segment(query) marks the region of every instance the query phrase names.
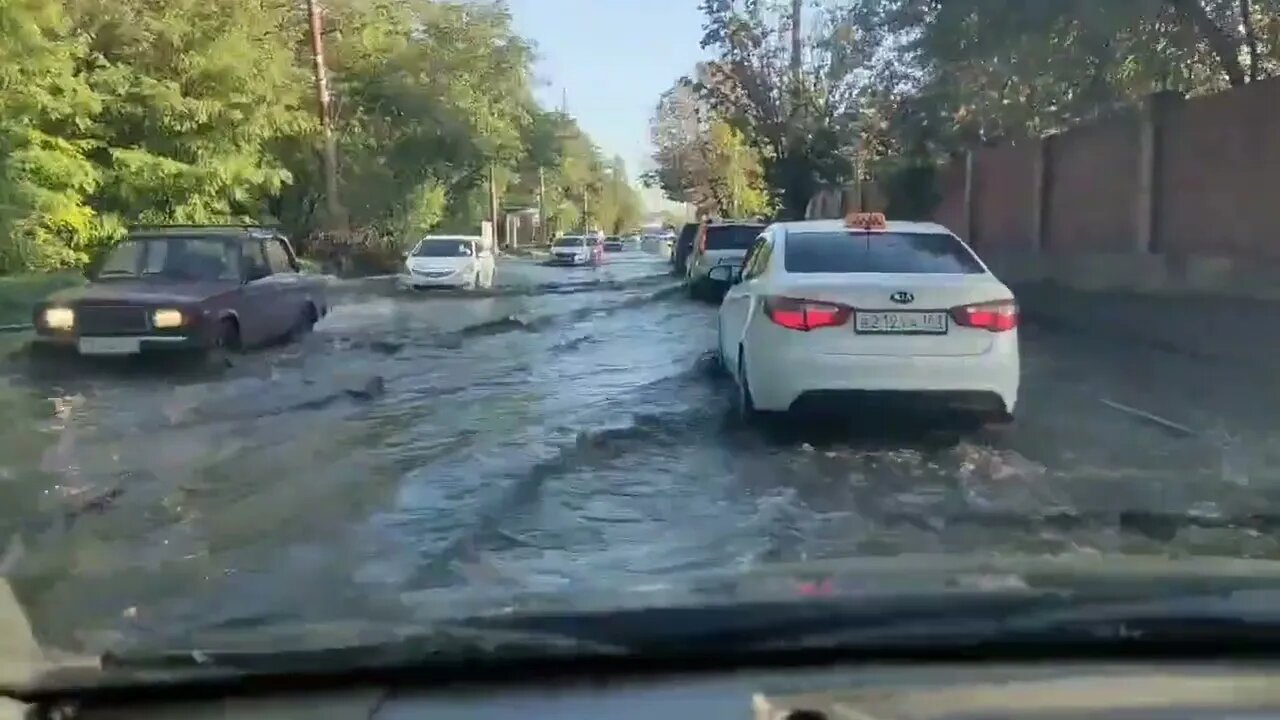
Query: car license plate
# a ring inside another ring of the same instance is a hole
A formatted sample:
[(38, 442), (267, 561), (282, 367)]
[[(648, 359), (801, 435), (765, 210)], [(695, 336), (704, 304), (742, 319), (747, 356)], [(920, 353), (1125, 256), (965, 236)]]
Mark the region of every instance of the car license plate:
[(855, 315), (855, 331), (859, 333), (902, 334), (947, 334), (949, 325), (948, 316), (945, 312), (858, 311)]
[(78, 342), (78, 349), (81, 354), (88, 355), (127, 355), (140, 353), (141, 347), (139, 338), (120, 337), (81, 337)]

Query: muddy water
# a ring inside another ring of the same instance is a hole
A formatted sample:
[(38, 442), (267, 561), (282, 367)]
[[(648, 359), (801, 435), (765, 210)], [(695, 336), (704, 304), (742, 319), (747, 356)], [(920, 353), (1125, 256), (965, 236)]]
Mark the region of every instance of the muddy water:
[(1121, 512), (1210, 516), (1268, 504), (1267, 467), (1239, 463), (1241, 453), (1210, 436), (1182, 438), (1101, 405), (1122, 383), (1115, 358), (1030, 327), (1024, 331), (1024, 395), (1018, 428), (1001, 440), (893, 433), (883, 436), (800, 423), (773, 433), (742, 427), (731, 418), (731, 391), (705, 357), (714, 343), (714, 308), (688, 301), (656, 257), (638, 252), (612, 255), (604, 268), (548, 268), (523, 259), (503, 263), (494, 290), (477, 295), (397, 292), (387, 279), (336, 283), (334, 312), (301, 342), (241, 357), (225, 374), (135, 364), (52, 369), (9, 360), (0, 376), (0, 530), (15, 543), (5, 566), (43, 639), (66, 649), (102, 650), (123, 638), (176, 638), (200, 629), (358, 618), (400, 619), (468, 612), (473, 599), (520, 590), (563, 591), (642, 584), (671, 573), (813, 558), (908, 552), (1022, 551), (1199, 552), (1280, 556), (1270, 534), (1200, 525), (1152, 528)]

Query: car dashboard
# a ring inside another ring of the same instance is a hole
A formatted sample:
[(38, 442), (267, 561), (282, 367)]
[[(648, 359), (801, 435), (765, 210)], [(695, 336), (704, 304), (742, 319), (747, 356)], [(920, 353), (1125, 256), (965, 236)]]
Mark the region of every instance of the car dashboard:
[(745, 671), (731, 673), (627, 679), (584, 678), (566, 682), (529, 683), (507, 688), (485, 685), (393, 690), (372, 686), (365, 689), (210, 701), (84, 707), (60, 717), (125, 719), (288, 718), (397, 720), (411, 718), (497, 720), (527, 720), (531, 718), (706, 718), (885, 720), (1059, 720), (1070, 718), (1113, 720), (1217, 718), (1280, 718), (1280, 666), (1273, 662), (1120, 664), (1041, 662), (1021, 665), (947, 664), (893, 664), (811, 670)]

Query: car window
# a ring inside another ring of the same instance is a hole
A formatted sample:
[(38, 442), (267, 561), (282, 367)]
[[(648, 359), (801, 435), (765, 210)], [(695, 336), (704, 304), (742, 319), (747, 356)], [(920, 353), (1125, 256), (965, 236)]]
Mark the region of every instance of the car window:
[(145, 254), (145, 243), (140, 241), (126, 241), (118, 244), (108, 253), (98, 270), (98, 275), (104, 277), (115, 275), (134, 275), (139, 272), (139, 266)]
[(839, 232), (806, 232), (787, 235), (784, 252), (784, 267), (788, 273), (909, 273), (932, 274), (979, 274), (985, 271), (971, 251), (952, 235), (945, 233)]
[(758, 274), (755, 270), (755, 266), (758, 258), (762, 253), (764, 247), (767, 242), (767, 236), (760, 235), (748, 251), (744, 259), (742, 271), (742, 278), (745, 280), (754, 277)]
[(474, 255), (474, 244), (468, 240), (441, 238), (437, 239), (423, 239), (413, 251), (414, 257), (469, 257)]
[(706, 236), (705, 251), (742, 250), (748, 249), (764, 228), (759, 225), (711, 225), (706, 228)]
[(764, 234), (759, 237), (759, 244), (755, 247), (751, 257), (749, 267), (744, 267), (743, 279), (747, 279), (757, 277), (763, 273), (767, 267), (770, 256), (772, 252), (773, 244), (770, 238)]
[(556, 240), (553, 244), (556, 247), (581, 247), (585, 245), (584, 238), (580, 237), (566, 236)]
[(177, 280), (206, 280), (233, 279), (238, 277), (239, 267), (233, 245), (218, 237), (156, 237), (126, 240), (115, 247), (104, 260), (97, 273), (97, 278), (106, 279), (124, 277), (156, 277)]
[(265, 242), (266, 250), (266, 255), (268, 266), (273, 273), (289, 273), (294, 271), (287, 251), (278, 239), (270, 239)]
[(262, 241), (255, 240), (243, 243), (243, 256), (247, 274), (251, 277), (258, 277), (271, 274), (271, 270), (262, 246)]
[(679, 237), (679, 243), (681, 247), (690, 247), (696, 237), (699, 227), (699, 223), (687, 223), (682, 228)]

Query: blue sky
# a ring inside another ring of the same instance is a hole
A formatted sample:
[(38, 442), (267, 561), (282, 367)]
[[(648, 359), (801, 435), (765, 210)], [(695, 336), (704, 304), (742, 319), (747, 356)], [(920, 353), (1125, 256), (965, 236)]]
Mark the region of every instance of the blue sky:
[(570, 112), (607, 155), (622, 155), (633, 178), (649, 167), (649, 120), (659, 96), (676, 78), (689, 73), (705, 53), (699, 48), (703, 18), (698, 8), (699, 0), (508, 0), (518, 33), (536, 43), (538, 96), (546, 107), (558, 107), (565, 92)]

